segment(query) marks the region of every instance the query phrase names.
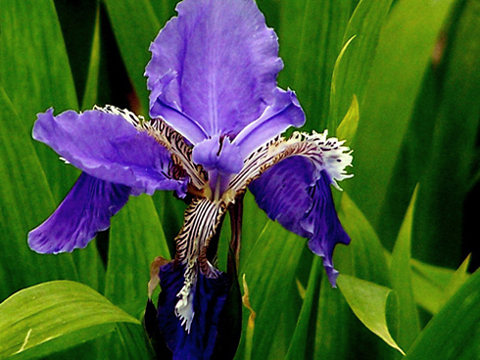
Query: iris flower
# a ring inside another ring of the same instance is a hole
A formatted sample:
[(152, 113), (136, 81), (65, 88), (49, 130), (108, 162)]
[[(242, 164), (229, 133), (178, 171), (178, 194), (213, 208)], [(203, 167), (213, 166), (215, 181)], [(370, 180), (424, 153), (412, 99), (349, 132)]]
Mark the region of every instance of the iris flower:
[(310, 134), (295, 132), (288, 140), (280, 135), (287, 129), (304, 125), (305, 116), (294, 92), (277, 88), (276, 77), (284, 65), (278, 55), (278, 42), (274, 31), (266, 26), (264, 18), (253, 0), (185, 0), (176, 7), (178, 15), (168, 22), (151, 45), (152, 58), (146, 68), (147, 85), (150, 92), (150, 120), (113, 106), (98, 107), (81, 113), (70, 111), (54, 116), (53, 108), (39, 115), (33, 130), (33, 137), (51, 147), (67, 162), (80, 169), (82, 173), (70, 192), (52, 215), (41, 225), (29, 233), (29, 246), (39, 253), (59, 253), (85, 247), (99, 231), (109, 228), (111, 218), (124, 206), (130, 197), (145, 193), (150, 195), (159, 190), (174, 190), (178, 196), (189, 201), (182, 228), (176, 239), (176, 255), (173, 261), (159, 268), (161, 291), (158, 308), (158, 320), (161, 333), (176, 358), (208, 358), (213, 354), (219, 318), (229, 290), (228, 277), (214, 266), (209, 247), (228, 209), (240, 203), (247, 188), (253, 193), (260, 208), (290, 231), (308, 239), (310, 249), (321, 257), (329, 280), (334, 287), (338, 271), (333, 269), (332, 254), (336, 243), (349, 244), (349, 239), (336, 216), (330, 184), (338, 188), (337, 182), (351, 176), (344, 170), (352, 163), (351, 151), (335, 138), (327, 138), (327, 132)]

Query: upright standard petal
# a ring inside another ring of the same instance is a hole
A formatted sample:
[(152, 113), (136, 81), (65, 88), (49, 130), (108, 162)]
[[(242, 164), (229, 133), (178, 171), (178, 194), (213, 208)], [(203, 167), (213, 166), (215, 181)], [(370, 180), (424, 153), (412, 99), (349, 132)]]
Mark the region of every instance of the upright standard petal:
[(312, 251), (323, 258), (323, 263), (332, 286), (335, 286), (338, 273), (334, 268), (332, 259), (334, 248), (337, 243), (347, 244), (351, 241), (341, 225), (335, 210), (330, 187), (331, 184), (337, 186), (336, 181), (351, 176), (345, 174), (345, 167), (350, 165), (352, 158), (348, 148), (343, 146), (336, 138), (327, 139), (325, 134), (304, 135), (304, 139), (299, 135), (295, 140), (300, 144), (315, 144), (318, 151), (312, 154), (310, 149), (305, 154), (286, 158), (271, 167), (248, 186), (254, 195), (258, 204), (268, 215), (272, 220), (276, 220), (287, 229), (301, 236), (309, 239), (309, 246)]
[(106, 230), (110, 225), (110, 218), (118, 212), (126, 203), (132, 191), (130, 187), (115, 184), (97, 179), (84, 173), (82, 173), (73, 188), (53, 214), (41, 225), (29, 233), (28, 238), (29, 246), (38, 253), (51, 253), (70, 252), (77, 248), (84, 248), (96, 235), (99, 231)]
[(184, 276), (185, 270), (183, 266), (177, 265), (173, 262), (163, 266), (159, 271), (161, 291), (158, 304), (158, 321), (160, 330), (170, 349), (173, 353), (173, 360), (205, 360), (210, 359), (214, 351), (217, 338), (219, 320), (226, 301), (229, 289), (229, 282), (227, 276), (221, 272), (217, 278), (209, 278), (200, 272), (193, 291), (192, 301), (195, 314), (189, 332), (185, 331), (184, 327), (175, 314), (178, 299), (177, 295), (184, 285)]
[[(185, 0), (177, 5), (178, 17), (171, 19), (151, 45), (152, 59), (145, 70), (148, 81), (148, 87), (151, 91), (150, 100), (150, 113), (152, 117), (161, 117), (194, 144), (218, 135), (228, 136), (231, 140), (246, 126), (276, 109), (289, 107), (295, 101), (277, 88), (276, 78), (283, 65), (278, 55), (278, 42), (274, 31), (266, 26), (264, 17), (253, 0)], [(270, 130), (275, 129), (274, 137), (291, 125), (298, 126), (303, 123), (303, 117), (294, 116), (287, 119), (287, 125), (282, 122), (269, 124)]]
[(274, 103), (268, 106), (259, 118), (252, 122), (239, 132), (232, 143), (237, 146), (242, 157), (245, 158), (260, 146), (268, 142), (291, 126), (298, 127), (302, 126), (305, 121), (305, 115), (298, 101), (294, 92), (290, 90), (286, 91), (277, 88), (278, 95)]
[[(145, 131), (140, 131), (127, 119), (129, 117), (97, 110), (87, 111), (79, 114), (73, 111), (68, 111), (53, 117), (53, 109), (49, 109), (46, 113), (39, 114), (33, 130), (33, 137), (37, 140), (47, 144), (68, 162), (90, 175), (101, 180), (127, 186), (152, 195), (155, 190), (175, 190), (180, 196), (184, 196), (186, 191), (186, 179), (174, 179), (171, 175), (172, 168), (171, 157), (167, 150)], [(133, 116), (130, 112), (126, 115)]]

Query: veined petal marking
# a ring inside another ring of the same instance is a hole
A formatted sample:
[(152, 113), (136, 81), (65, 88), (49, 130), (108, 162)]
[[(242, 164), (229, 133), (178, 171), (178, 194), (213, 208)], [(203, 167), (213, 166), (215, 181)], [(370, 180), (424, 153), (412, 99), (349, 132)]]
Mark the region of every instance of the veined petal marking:
[(320, 171), (325, 169), (330, 177), (332, 183), (337, 189), (341, 190), (336, 181), (354, 176), (345, 173), (345, 168), (351, 165), (352, 160), (351, 151), (348, 147), (343, 146), (344, 141), (340, 141), (335, 138), (327, 138), (328, 132), (326, 129), (323, 133), (317, 133), (315, 132), (311, 135), (306, 133), (296, 132), (287, 140), (279, 136), (255, 150), (245, 161), (241, 172), (233, 177), (229, 184), (229, 191), (225, 194), (227, 202), (238, 194), (244, 192), (249, 184), (260, 176), (265, 171), (280, 161), (292, 156), (304, 156), (314, 163), (316, 168)]
[(183, 168), (189, 177), (193, 185), (199, 190), (203, 189), (205, 185), (205, 174), (202, 168), (194, 164), (192, 160), (192, 150), (185, 142), (184, 137), (174, 130), (160, 118), (147, 121), (143, 116), (135, 114), (127, 109), (123, 109), (110, 105), (103, 107), (94, 106), (94, 109), (104, 112), (122, 116), (127, 121), (140, 131), (145, 131), (170, 152), (174, 164)]
[(143, 128), (169, 151), (172, 155), (174, 161), (184, 169), (190, 178), (194, 186), (199, 190), (204, 188), (206, 181), (206, 175), (202, 167), (198, 165), (195, 165), (192, 159), (192, 148), (185, 142), (184, 137), (172, 128), (161, 118), (158, 118), (144, 123)]
[(225, 203), (221, 202), (213, 202), (207, 198), (195, 198), (186, 210), (184, 224), (179, 234), (175, 239), (176, 245), (176, 261), (185, 266), (184, 281), (184, 285), (177, 295), (179, 299), (175, 307), (175, 313), (188, 333), (194, 317), (193, 300), (195, 293), (195, 287), (199, 271), (209, 278), (218, 278), (220, 272), (206, 259), (206, 248), (208, 248), (210, 240), (214, 235), (227, 209)]

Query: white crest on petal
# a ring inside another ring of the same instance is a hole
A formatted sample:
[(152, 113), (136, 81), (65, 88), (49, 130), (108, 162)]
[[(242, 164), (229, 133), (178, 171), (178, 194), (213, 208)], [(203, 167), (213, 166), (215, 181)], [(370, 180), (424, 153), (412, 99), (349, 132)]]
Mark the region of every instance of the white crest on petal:
[(93, 109), (99, 111), (112, 114), (121, 116), (128, 122), (137, 128), (141, 128), (145, 122), (145, 120), (143, 116), (139, 115), (138, 116), (132, 112), (126, 109), (122, 109), (112, 105), (105, 105), (104, 107), (100, 107), (96, 105), (95, 105)]
[(157, 119), (146, 121), (143, 116), (135, 114), (127, 109), (122, 109), (109, 104), (104, 107), (99, 107), (95, 105), (94, 110), (121, 116), (139, 131), (145, 131), (168, 150), (172, 157), (173, 162), (183, 168), (190, 178), (193, 185), (200, 190), (204, 188), (206, 182), (205, 175), (200, 167), (194, 164), (192, 160), (192, 150), (190, 146), (186, 144), (184, 138), (161, 119)]
[(341, 190), (337, 183), (337, 182), (353, 176), (353, 174), (347, 174), (346, 169), (348, 166), (352, 166), (352, 162), (353, 158), (352, 155), (353, 150), (346, 146), (343, 146), (346, 140), (339, 141), (336, 137), (328, 138), (328, 130), (326, 130), (322, 133), (317, 133), (313, 131), (312, 135), (304, 134), (306, 142), (307, 141), (316, 143), (320, 150), (323, 163), (321, 170), (325, 170), (328, 174), (334, 186), (339, 190)]
[(223, 198), (226, 202), (245, 190), (247, 186), (269, 168), (281, 161), (292, 156), (303, 156), (308, 158), (314, 165), (318, 172), (325, 170), (329, 176), (332, 183), (337, 189), (341, 190), (336, 181), (339, 181), (354, 176), (346, 173), (346, 167), (351, 165), (353, 157), (351, 155), (352, 151), (347, 147), (342, 145), (345, 143), (335, 138), (327, 138), (328, 133), (326, 129), (323, 133), (319, 133), (313, 132), (311, 135), (306, 133), (296, 132), (287, 140), (281, 137), (277, 137), (253, 151), (250, 155), (244, 162), (244, 166), (240, 173), (234, 176), (230, 182), (229, 187)]

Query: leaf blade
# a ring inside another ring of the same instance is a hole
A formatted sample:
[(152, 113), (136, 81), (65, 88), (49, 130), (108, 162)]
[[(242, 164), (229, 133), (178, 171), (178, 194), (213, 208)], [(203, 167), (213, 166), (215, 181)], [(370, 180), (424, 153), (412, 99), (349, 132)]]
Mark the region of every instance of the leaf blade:
[[(76, 331), (99, 325), (121, 322), (128, 322), (140, 324), (138, 320), (130, 316), (112, 304), (105, 298), (87, 286), (82, 284), (69, 281), (53, 281), (25, 289), (11, 296), (0, 305), (0, 329), (4, 329), (0, 333), (0, 356), (7, 356), (23, 352)], [(77, 338), (79, 344), (83, 339)], [(19, 308), (24, 310), (19, 313)]]

